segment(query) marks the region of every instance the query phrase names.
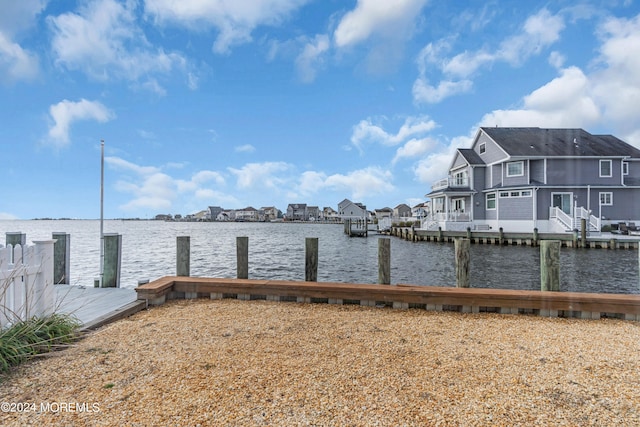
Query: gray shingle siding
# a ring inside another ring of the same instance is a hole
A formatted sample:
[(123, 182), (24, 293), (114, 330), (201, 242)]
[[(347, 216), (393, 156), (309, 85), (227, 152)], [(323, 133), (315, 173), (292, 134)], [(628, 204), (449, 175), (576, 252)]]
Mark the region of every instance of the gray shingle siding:
[(545, 170), (544, 161), (545, 160), (540, 159), (536, 160), (532, 160), (529, 162), (530, 168), (530, 180), (533, 184), (535, 182), (540, 183), (544, 183), (544, 174)]
[(533, 220), (533, 197), (499, 197), (498, 203), (501, 220)]
[[(504, 151), (493, 141), (488, 137), (485, 133), (481, 132), (478, 140), (473, 149), (480, 157), (486, 164), (491, 164), (497, 162), (506, 158)], [(485, 145), (485, 152), (480, 155), (480, 146), (484, 143)]]

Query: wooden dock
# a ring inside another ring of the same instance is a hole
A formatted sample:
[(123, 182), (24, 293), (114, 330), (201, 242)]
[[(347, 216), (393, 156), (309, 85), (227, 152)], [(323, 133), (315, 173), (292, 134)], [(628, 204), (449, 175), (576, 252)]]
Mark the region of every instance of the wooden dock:
[(118, 288), (99, 288), (64, 285), (55, 285), (56, 299), (55, 312), (74, 316), (83, 323), (82, 330), (94, 329), (111, 322), (128, 316), (147, 307), (144, 301), (138, 300), (136, 289)]
[(387, 234), (411, 241), (422, 241), (440, 243), (452, 243), (459, 238), (469, 239), (471, 244), (498, 245), (539, 246), (540, 240), (556, 240), (561, 242), (562, 247), (573, 248), (612, 249), (638, 249), (640, 245), (640, 236), (627, 236), (607, 234), (603, 233), (598, 235), (587, 236), (583, 238), (577, 233), (516, 233), (497, 231), (457, 231), (427, 230), (417, 229), (413, 227), (393, 227)]
[(137, 295), (145, 304), (158, 305), (170, 299), (209, 298), (213, 299), (234, 298), (245, 300), (258, 299), (310, 303), (356, 304), (370, 306), (390, 306), (396, 308), (419, 308), (438, 311), (446, 310), (472, 313), (485, 312), (494, 312), (512, 314), (533, 314), (552, 317), (576, 317), (588, 319), (597, 319), (604, 316), (640, 321), (640, 295), (555, 292), (441, 287), (406, 285), (383, 285), (317, 282), (185, 277), (167, 276), (136, 288)]

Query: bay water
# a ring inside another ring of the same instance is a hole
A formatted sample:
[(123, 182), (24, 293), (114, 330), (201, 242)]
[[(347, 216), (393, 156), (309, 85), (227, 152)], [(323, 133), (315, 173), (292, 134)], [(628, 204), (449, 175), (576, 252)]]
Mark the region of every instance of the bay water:
[[(176, 237), (190, 235), (191, 251), (191, 276), (236, 278), (236, 237), (249, 237), (249, 279), (304, 280), (305, 238), (314, 237), (319, 239), (318, 281), (376, 283), (378, 275), (378, 238), (391, 238), (391, 282), (429, 286), (455, 286), (455, 268), (453, 243), (412, 242), (371, 232), (367, 238), (345, 236), (342, 224), (221, 222), (179, 222), (116, 220), (105, 220), (103, 232), (122, 234), (121, 287), (135, 288), (140, 280), (151, 280), (176, 273)], [(639, 258), (637, 250), (580, 249), (562, 248), (561, 253), (561, 287), (562, 291), (640, 294)], [(62, 232), (70, 234), (71, 252), (70, 284), (93, 287), (94, 279), (99, 277), (100, 225), (99, 220), (0, 220), (0, 244), (7, 232), (25, 232), (29, 245), (32, 241), (51, 239), (52, 233)], [(539, 249), (525, 246), (500, 246), (471, 244), (471, 287), (490, 288), (540, 290)]]

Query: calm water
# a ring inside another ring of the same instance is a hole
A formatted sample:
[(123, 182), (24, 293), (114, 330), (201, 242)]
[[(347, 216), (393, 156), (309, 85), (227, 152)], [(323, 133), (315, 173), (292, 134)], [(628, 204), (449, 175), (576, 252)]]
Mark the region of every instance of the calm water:
[[(183, 223), (152, 221), (104, 221), (104, 232), (122, 234), (122, 254), (121, 287), (135, 287), (139, 280), (152, 280), (162, 276), (176, 274), (176, 236), (191, 236), (191, 275), (206, 277), (236, 277), (236, 237), (249, 236), (249, 277), (255, 279), (279, 279), (304, 280), (304, 243), (306, 237), (319, 237), (319, 281), (377, 283), (377, 263), (378, 237), (374, 232), (367, 238), (350, 238), (344, 235), (342, 225), (279, 223)], [(561, 253), (561, 287), (566, 291), (613, 293), (640, 293), (638, 250), (570, 249), (562, 248)], [(536, 290), (540, 288), (539, 251), (536, 247), (471, 245), (471, 281), (473, 287), (480, 287)], [(45, 221), (0, 221), (0, 243), (4, 243), (5, 232), (22, 232), (27, 234), (27, 241), (49, 239), (54, 231), (71, 234), (71, 284), (93, 286), (93, 281), (99, 274), (99, 220)], [(392, 266), (391, 283), (406, 283), (431, 286), (455, 286), (454, 245), (425, 242), (410, 242), (391, 237)]]

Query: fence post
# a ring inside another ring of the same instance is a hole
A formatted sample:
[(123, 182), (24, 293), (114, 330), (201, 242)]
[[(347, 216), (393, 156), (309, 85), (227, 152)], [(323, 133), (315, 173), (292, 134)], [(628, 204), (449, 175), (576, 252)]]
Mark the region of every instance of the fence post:
[(70, 234), (64, 233), (52, 233), (52, 237), (55, 241), (54, 246), (53, 263), (54, 267), (53, 276), (53, 284), (70, 284)]
[(236, 237), (237, 249), (237, 279), (248, 279), (248, 237)]
[(544, 240), (540, 242), (540, 260), (541, 282), (541, 291), (560, 291), (560, 251), (561, 241), (552, 240)]
[(6, 232), (6, 241), (5, 246), (12, 245), (15, 247), (17, 245), (21, 245), (23, 248), (26, 244), (26, 234), (21, 232)]
[(34, 251), (35, 262), (39, 262), (40, 266), (40, 270), (36, 276), (34, 281), (33, 294), (34, 310), (33, 314), (39, 317), (43, 317), (53, 314), (55, 303), (55, 297), (53, 277), (54, 267), (53, 261), (54, 251), (54, 244), (55, 240), (44, 240), (40, 241), (34, 241), (35, 246)]
[(102, 284), (102, 288), (111, 287), (120, 287), (121, 254), (122, 240), (122, 235), (115, 233), (106, 233), (104, 236), (104, 258)]
[(539, 232), (537, 226), (533, 231), (533, 246), (538, 246), (539, 238)]
[(469, 288), (470, 286), (469, 268), (470, 264), (470, 239), (456, 238), (454, 242), (455, 252), (456, 278), (456, 286), (459, 288)]
[[(13, 245), (14, 249), (17, 245), (20, 245), (22, 254), (26, 245), (26, 234), (21, 232), (6, 232), (6, 241), (5, 246)], [(12, 259), (13, 261), (13, 256)]]
[(176, 248), (177, 252), (176, 257), (176, 276), (190, 276), (190, 236), (178, 236), (176, 239)]
[(581, 218), (581, 247), (586, 249), (587, 245), (586, 237), (587, 235), (587, 225), (586, 220), (585, 218)]
[(305, 281), (313, 282), (317, 282), (318, 270), (318, 238), (305, 238)]
[(385, 284), (389, 285), (391, 282), (390, 273), (391, 269), (390, 238), (380, 238), (378, 241), (378, 284)]

